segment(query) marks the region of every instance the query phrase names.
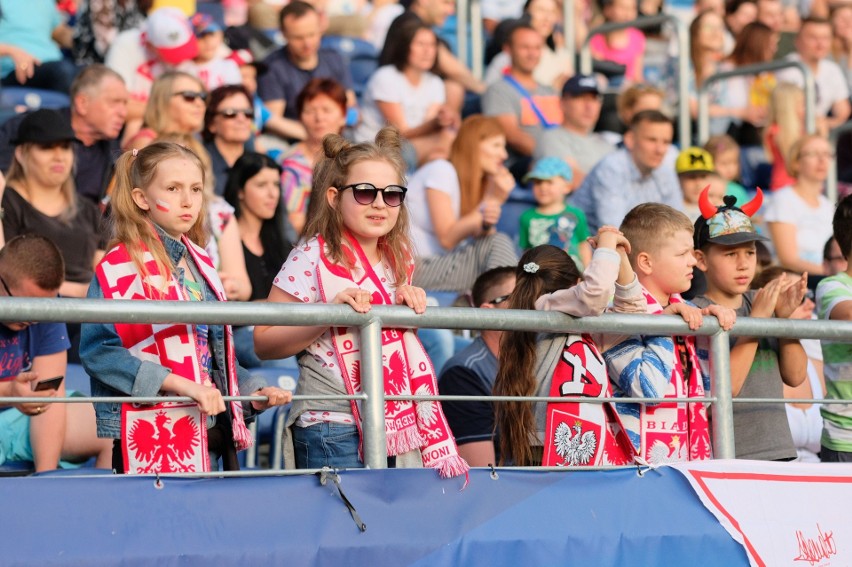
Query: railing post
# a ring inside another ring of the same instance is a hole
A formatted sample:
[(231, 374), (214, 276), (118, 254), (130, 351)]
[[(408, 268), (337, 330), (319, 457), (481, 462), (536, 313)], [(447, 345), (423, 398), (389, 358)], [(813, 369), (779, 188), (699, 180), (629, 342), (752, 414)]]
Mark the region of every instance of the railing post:
[(580, 52), (580, 72), (587, 75), (592, 73), (592, 64), (591, 49), (589, 43), (593, 36), (632, 27), (642, 29), (668, 22), (674, 27), (678, 45), (678, 65), (677, 88), (679, 100), (677, 121), (678, 137), (682, 148), (692, 146), (691, 133), (691, 121), (688, 104), (688, 85), (687, 76), (689, 67), (687, 58), (689, 54), (688, 41), (688, 32), (683, 23), (675, 16), (668, 14), (661, 14), (653, 16), (642, 17), (628, 22), (616, 22), (608, 23), (590, 29)]
[(457, 50), (458, 58), (465, 67), (468, 63), (468, 38), (467, 33), (469, 18), (469, 7), (468, 0), (457, 0), (456, 5), (456, 24)]
[(710, 355), (711, 385), (712, 395), (717, 399), (712, 408), (712, 443), (715, 459), (735, 459), (735, 449), (733, 419), (733, 409), (730, 368), (729, 334), (724, 331), (720, 331), (710, 337)]
[(483, 35), (483, 21), (481, 7), (481, 0), (470, 0), (470, 17), (471, 39), (471, 71), (474, 77), (478, 80), (482, 80), (484, 75), (484, 49), (485, 41)]
[(576, 56), (577, 52), (576, 45), (575, 22), (574, 5), (577, 0), (567, 0), (562, 3), (563, 9), (563, 37), (568, 56), (572, 66), (576, 65)]
[(360, 328), (361, 364), (361, 387), (367, 398), (362, 404), (362, 435), (364, 463), (368, 468), (379, 469), (387, 468), (387, 456), (384, 411), (385, 402), (384, 397), (384, 386), (382, 356), (381, 348), (382, 342), (382, 334), (381, 321), (377, 319), (372, 319)]

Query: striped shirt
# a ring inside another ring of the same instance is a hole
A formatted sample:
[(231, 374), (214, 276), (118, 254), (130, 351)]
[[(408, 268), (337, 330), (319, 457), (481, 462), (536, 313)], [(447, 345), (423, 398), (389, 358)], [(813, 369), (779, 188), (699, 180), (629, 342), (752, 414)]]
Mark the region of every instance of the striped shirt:
[[(821, 340), (824, 363), (824, 373), (826, 384), (826, 398), (852, 400), (852, 344), (827, 340)], [(824, 422), (822, 445), (835, 451), (852, 452), (852, 405), (822, 405), (821, 411)], [(842, 272), (824, 279), (818, 284), (816, 298), (817, 311), (820, 319), (830, 319), (832, 310), (843, 302), (852, 301), (852, 276)]]

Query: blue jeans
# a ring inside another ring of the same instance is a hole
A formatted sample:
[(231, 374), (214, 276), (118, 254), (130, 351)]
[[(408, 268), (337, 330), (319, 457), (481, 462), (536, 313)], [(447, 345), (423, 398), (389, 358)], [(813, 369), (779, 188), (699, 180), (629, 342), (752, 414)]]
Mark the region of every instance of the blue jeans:
[(324, 467), (339, 468), (361, 468), (365, 467), (358, 457), (359, 435), (355, 425), (347, 425), (336, 423), (323, 422), (309, 427), (301, 427), (294, 425), (292, 429), (296, 466), (300, 469), (316, 469)]

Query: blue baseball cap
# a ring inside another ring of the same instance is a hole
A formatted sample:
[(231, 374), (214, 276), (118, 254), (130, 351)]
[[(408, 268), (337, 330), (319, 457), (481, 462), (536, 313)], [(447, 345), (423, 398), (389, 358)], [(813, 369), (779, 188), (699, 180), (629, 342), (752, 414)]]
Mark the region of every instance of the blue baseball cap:
[(558, 176), (570, 182), (573, 178), (573, 173), (571, 168), (563, 159), (556, 157), (546, 157), (537, 161), (531, 171), (524, 176), (523, 181), (525, 184), (531, 180), (548, 180)]

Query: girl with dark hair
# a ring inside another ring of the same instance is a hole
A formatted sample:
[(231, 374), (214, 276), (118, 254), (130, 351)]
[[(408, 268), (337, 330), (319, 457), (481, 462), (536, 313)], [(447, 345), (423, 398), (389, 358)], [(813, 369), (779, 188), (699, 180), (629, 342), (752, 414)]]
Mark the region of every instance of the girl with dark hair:
[[(495, 404), (500, 462), (514, 465), (575, 466), (630, 463), (634, 455), (632, 447), (611, 404), (564, 402), (548, 403), (503, 402)], [(592, 260), (582, 275), (570, 256), (559, 247), (543, 245), (528, 250), (520, 259), (516, 272), (516, 285), (508, 300), (511, 309), (557, 310), (576, 317), (600, 315), (606, 311), (610, 298), (614, 295), (614, 312), (645, 313), (645, 299), (628, 259), (630, 244), (616, 228), (604, 226), (600, 229), (597, 236), (589, 239), (595, 250)], [(494, 387), (494, 396), (520, 396), (608, 398), (612, 396), (602, 352), (617, 341), (617, 337), (570, 333), (545, 335), (522, 331), (505, 331), (501, 340), (499, 368)]]

